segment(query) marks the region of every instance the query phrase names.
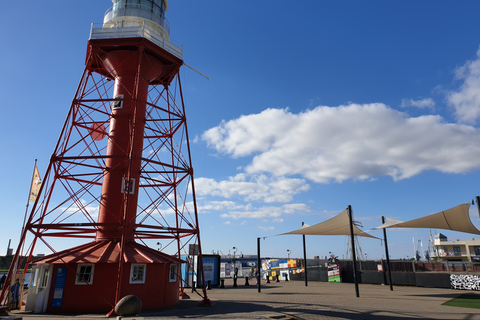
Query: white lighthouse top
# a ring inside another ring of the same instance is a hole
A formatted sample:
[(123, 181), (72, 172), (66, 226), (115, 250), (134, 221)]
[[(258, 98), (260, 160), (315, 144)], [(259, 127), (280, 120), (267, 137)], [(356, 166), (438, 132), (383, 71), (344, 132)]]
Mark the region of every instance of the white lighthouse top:
[(143, 37), (148, 39), (179, 58), (182, 58), (182, 50), (181, 46), (176, 46), (170, 42), (170, 27), (168, 22), (165, 17), (165, 13), (168, 8), (168, 0), (112, 0), (113, 5), (105, 14), (103, 23), (101, 27), (96, 26), (92, 24), (90, 39), (122, 38), (139, 37)]

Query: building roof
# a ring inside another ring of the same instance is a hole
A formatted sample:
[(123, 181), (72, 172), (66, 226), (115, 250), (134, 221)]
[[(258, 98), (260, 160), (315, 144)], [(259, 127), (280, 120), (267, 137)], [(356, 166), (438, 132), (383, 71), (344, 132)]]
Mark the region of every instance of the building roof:
[[(48, 255), (33, 261), (32, 264), (39, 264), (43, 263), (54, 264), (79, 263), (118, 263), (121, 252), (120, 242), (107, 240), (95, 241)], [(127, 242), (124, 247), (124, 252), (123, 254), (125, 263), (158, 263), (162, 264), (173, 263), (183, 263), (184, 261), (159, 251), (134, 242)]]

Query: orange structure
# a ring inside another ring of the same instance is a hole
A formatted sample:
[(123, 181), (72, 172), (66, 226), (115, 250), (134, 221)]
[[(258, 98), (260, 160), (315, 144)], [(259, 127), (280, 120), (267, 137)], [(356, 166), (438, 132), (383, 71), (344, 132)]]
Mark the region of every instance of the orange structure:
[[(10, 279), (24, 263), (32, 268), (32, 279), (25, 308), (35, 312), (110, 312), (122, 297), (133, 294), (139, 297), (145, 310), (178, 304), (180, 297), (185, 296), (184, 287), (185, 280), (181, 275), (182, 256), (188, 262), (193, 259), (186, 250), (193, 248), (200, 256), (200, 272), (203, 272), (198, 217), (186, 119), (179, 70), (183, 64), (181, 47), (173, 44), (169, 37), (169, 25), (164, 15), (168, 8), (168, 0), (112, 0), (114, 6), (108, 10), (100, 26), (92, 25), (87, 49), (86, 66), (44, 178), (42, 187), (29, 216), (15, 258), (9, 273)], [(84, 239), (83, 243), (67, 249), (57, 238)], [(39, 245), (51, 250), (51, 254), (37, 259), (33, 259)], [(204, 285), (201, 294), (205, 303), (209, 303)], [(162, 250), (153, 247), (162, 243)], [(1, 294), (2, 300), (6, 294), (4, 289)]]

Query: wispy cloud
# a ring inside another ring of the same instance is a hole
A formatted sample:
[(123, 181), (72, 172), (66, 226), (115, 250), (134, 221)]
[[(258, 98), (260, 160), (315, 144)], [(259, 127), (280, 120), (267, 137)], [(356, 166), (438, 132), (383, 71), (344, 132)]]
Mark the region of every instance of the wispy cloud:
[(310, 208), (305, 205), (287, 205), (289, 204), (281, 206), (263, 206), (256, 208), (253, 207), (249, 210), (230, 210), (220, 215), (221, 218), (228, 219), (241, 219), (250, 218), (265, 219), (271, 222), (283, 222), (282, 216), (286, 214), (295, 214), (309, 212)]
[(455, 114), (458, 120), (464, 123), (474, 124), (480, 117), (480, 49), (477, 52), (477, 59), (472, 61), (468, 61), (462, 66), (456, 69), (455, 75), (457, 79), (463, 81), (463, 82), (459, 90), (449, 93), (447, 99), (449, 103), (455, 110)]
[(214, 196), (219, 196), (225, 198), (240, 197), (247, 201), (261, 201), (266, 203), (281, 202), (288, 202), (292, 200), (294, 195), (307, 190), (310, 188), (305, 179), (290, 178), (284, 177), (274, 177), (270, 175), (260, 174), (248, 174), (242, 173), (229, 178), (228, 180), (217, 181), (210, 178), (196, 178), (197, 192), (199, 196), (207, 195)]
[(424, 99), (417, 100), (409, 99), (403, 99), (401, 105), (402, 108), (413, 107), (422, 109), (426, 109), (426, 108), (430, 109), (434, 109), (435, 105), (435, 102), (430, 98), (426, 98)]
[(264, 231), (273, 231), (275, 228), (272, 226), (267, 227), (263, 226), (258, 226), (258, 228)]

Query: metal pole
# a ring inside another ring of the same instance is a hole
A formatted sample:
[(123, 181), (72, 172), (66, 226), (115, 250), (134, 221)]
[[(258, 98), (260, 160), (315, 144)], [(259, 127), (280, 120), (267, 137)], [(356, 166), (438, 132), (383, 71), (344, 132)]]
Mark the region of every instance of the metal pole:
[(29, 203), (31, 195), (33, 183), (33, 180), (35, 176), (35, 170), (37, 162), (37, 159), (35, 159), (34, 170), (33, 168), (32, 178), (30, 183), (30, 187), (29, 192), (27, 199), (26, 208), (23, 222), (22, 227), (22, 232), (25, 226), (26, 221), (28, 212)]
[(480, 217), (480, 197), (478, 196), (476, 196), (477, 209), (478, 211)]
[[(384, 239), (385, 249), (386, 258), (388, 271), (389, 280), (390, 290), (393, 291), (393, 287), (391, 273), (391, 268), (389, 256), (388, 245), (386, 232), (386, 228), (383, 228)], [(382, 217), (382, 223), (383, 225), (386, 221), (385, 217), (383, 215)]]
[(355, 246), (354, 236), (353, 225), (353, 215), (352, 210), (350, 205), (348, 205), (348, 212), (350, 225), (351, 245), (352, 250), (353, 266), (353, 276), (355, 285), (356, 297), (359, 297), (359, 291), (357, 275), (356, 259)]
[[(306, 241), (305, 234), (303, 234), (303, 250), (304, 258), (305, 282), (305, 286), (308, 286), (307, 269), (307, 264), (306, 247)], [(304, 224), (304, 222), (302, 222), (302, 227)]]
[(258, 237), (257, 240), (257, 282), (258, 292), (261, 292), (261, 271), (260, 266), (261, 262), (260, 253), (260, 237)]

